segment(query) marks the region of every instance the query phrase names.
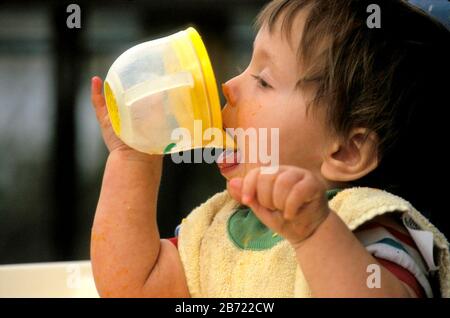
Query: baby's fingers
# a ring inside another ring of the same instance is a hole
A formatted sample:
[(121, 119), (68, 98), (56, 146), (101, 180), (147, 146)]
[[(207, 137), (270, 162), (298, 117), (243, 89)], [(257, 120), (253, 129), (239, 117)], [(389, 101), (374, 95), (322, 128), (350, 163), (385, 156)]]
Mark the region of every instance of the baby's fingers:
[(234, 178), (230, 180), (227, 185), (229, 190), (230, 194), (236, 201), (241, 202), (241, 192), (242, 188), (243, 180), (242, 178)]
[(295, 184), (303, 178), (303, 174), (295, 170), (289, 169), (280, 173), (274, 183), (273, 188), (273, 202), (275, 209), (280, 211), (284, 211), (287, 198)]
[(300, 209), (307, 205), (313, 201), (318, 199), (322, 196), (324, 192), (320, 187), (319, 183), (315, 182), (311, 175), (306, 175), (303, 179), (297, 182), (292, 188), (286, 200), (285, 205), (284, 216), (287, 220), (292, 221), (296, 216)]
[(244, 178), (242, 186), (242, 203), (246, 205), (250, 205), (248, 204), (253, 201), (256, 196), (256, 193), (257, 181), (260, 170), (259, 168), (254, 168), (248, 172)]
[(105, 99), (102, 93), (102, 81), (100, 77), (96, 76), (92, 78), (91, 83), (91, 96), (92, 106), (93, 104), (98, 119), (103, 121), (107, 112)]

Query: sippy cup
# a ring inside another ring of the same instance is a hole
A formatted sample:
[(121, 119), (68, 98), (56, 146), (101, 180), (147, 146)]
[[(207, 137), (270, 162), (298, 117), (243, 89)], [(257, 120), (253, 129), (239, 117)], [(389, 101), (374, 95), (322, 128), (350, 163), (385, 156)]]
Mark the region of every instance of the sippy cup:
[[(192, 27), (166, 37), (142, 43), (130, 48), (118, 57), (110, 68), (104, 82), (104, 90), (108, 112), (114, 132), (127, 145), (139, 151), (151, 154), (160, 154), (177, 152), (202, 147), (235, 148), (233, 140), (222, 128), (221, 107), (215, 78), (205, 46), (196, 30)], [(218, 134), (206, 133), (210, 128)]]

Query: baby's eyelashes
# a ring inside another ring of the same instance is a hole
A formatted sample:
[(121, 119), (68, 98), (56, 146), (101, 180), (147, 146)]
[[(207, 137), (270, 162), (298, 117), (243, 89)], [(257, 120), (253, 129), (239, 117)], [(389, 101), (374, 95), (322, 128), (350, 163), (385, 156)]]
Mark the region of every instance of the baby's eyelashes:
[(260, 85), (260, 87), (265, 89), (268, 88), (272, 88), (272, 86), (265, 80), (259, 76), (257, 75), (252, 75), (252, 76), (257, 82), (259, 87)]

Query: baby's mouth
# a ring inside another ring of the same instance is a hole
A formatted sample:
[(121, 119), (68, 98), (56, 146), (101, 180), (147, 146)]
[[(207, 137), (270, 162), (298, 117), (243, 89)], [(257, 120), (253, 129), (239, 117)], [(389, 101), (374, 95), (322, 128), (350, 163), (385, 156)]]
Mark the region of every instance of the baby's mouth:
[(226, 149), (220, 154), (216, 160), (216, 163), (221, 171), (236, 166), (240, 163), (241, 157), (240, 152), (241, 151), (237, 150)]

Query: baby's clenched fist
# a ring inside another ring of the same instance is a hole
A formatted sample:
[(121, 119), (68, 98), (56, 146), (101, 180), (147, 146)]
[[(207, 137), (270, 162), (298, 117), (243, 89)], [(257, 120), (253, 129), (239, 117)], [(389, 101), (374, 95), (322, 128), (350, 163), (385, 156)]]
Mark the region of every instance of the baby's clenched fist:
[(272, 230), (286, 239), (295, 249), (304, 241), (309, 238), (330, 213), (330, 209), (326, 197), (326, 186), (323, 181), (314, 176), (310, 171), (294, 166), (280, 166), (277, 172), (273, 174), (267, 174), (261, 173), (261, 167), (250, 170), (244, 178), (233, 178), (228, 185), (228, 191), (234, 199), (251, 208), (260, 221)]

